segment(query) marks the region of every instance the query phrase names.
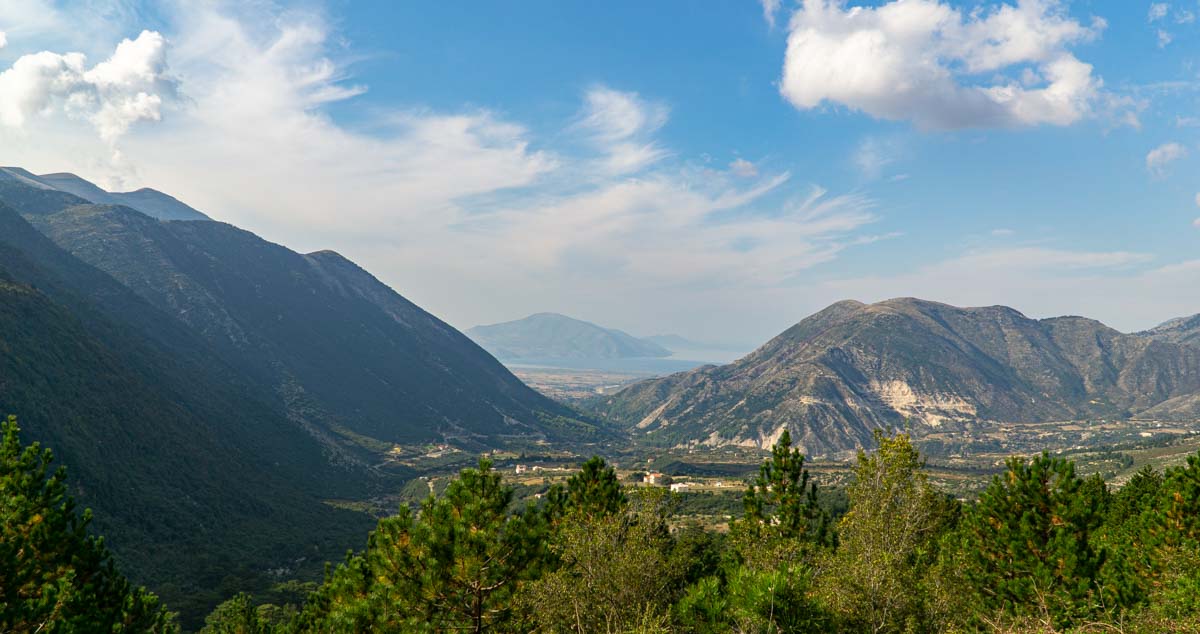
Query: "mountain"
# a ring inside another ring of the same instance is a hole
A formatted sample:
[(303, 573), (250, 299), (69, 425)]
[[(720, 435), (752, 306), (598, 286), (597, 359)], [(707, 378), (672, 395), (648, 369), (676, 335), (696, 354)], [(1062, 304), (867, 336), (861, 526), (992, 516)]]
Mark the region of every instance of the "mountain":
[(661, 346), (673, 352), (700, 350), (706, 350), (732, 352), (746, 351), (750, 347), (724, 343), (716, 343), (692, 340), (678, 335), (667, 334), (642, 337), (641, 339)]
[(153, 189), (145, 188), (130, 192), (109, 192), (90, 182), (71, 173), (59, 173), (40, 175), (34, 175), (20, 168), (7, 167), (0, 170), (31, 185), (40, 185), (75, 196), (91, 203), (113, 205), (124, 205), (160, 220), (210, 220), (208, 216), (169, 195)]
[(272, 569), (299, 578), (320, 576), (320, 564), (356, 546), (374, 521), (364, 513), (345, 510), (335, 500), (367, 500), (398, 489), (413, 471), (385, 459), (394, 443), (449, 442), (470, 450), (548, 440), (576, 442), (610, 433), (530, 389), (470, 339), (408, 301), (350, 261), (330, 251), (301, 255), (225, 223), (162, 221), (125, 206), (99, 205), (51, 186), (22, 169), (0, 169), (0, 411), (19, 415), (27, 436), (54, 448), (82, 505), (91, 507), (124, 572), (159, 593), (189, 623), (233, 591), (269, 589)]
[(1167, 342), (1191, 345), (1200, 345), (1200, 314), (1169, 320), (1139, 335)]
[(108, 276), (58, 248), (9, 207), (0, 205), (0, 412), (18, 414), (26, 436), (52, 447), (59, 463), (69, 468), (69, 481), (80, 504), (95, 510), (96, 523), (126, 573), (157, 590), (188, 623), (201, 616), (230, 589), (269, 583), (263, 571), (283, 568), (300, 577), (320, 575), (320, 562), (356, 544), (373, 521), (367, 515), (331, 508), (324, 499), (366, 497), (384, 483), (368, 469), (331, 462), (327, 447), (300, 432), (284, 410), (261, 396), (246, 376), (216, 357), (201, 339)]
[(645, 357), (669, 357), (671, 351), (655, 343), (637, 338), (618, 330), (610, 329), (555, 313), (538, 313), (520, 320), (471, 328), (466, 332), (469, 336), (498, 358), (506, 360), (561, 359), (611, 359)]
[(839, 302), (793, 326), (751, 354), (729, 365), (712, 366), (636, 384), (590, 405), (599, 416), (641, 434), (649, 442), (670, 445), (723, 445), (770, 446), (786, 428), (808, 453), (819, 455), (843, 452), (868, 443), (875, 427), (898, 427), (910, 419), (917, 429), (967, 424), (979, 421), (1044, 422), (1098, 417), (1126, 417), (1174, 401), (1181, 404), (1200, 392), (1200, 349), (1120, 333), (1093, 320), (1076, 317), (1033, 320), (1008, 307), (962, 308), (908, 298), (867, 305), (853, 301)]

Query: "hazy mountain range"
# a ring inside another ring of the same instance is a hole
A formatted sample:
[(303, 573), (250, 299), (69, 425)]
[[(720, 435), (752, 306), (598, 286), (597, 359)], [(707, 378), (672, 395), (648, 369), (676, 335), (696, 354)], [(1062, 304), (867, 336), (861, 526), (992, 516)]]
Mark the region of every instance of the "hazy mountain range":
[(519, 320), (471, 328), (466, 332), (469, 336), (499, 359), (512, 362), (534, 361), (552, 363), (560, 360), (581, 368), (588, 361), (608, 361), (626, 359), (649, 359), (673, 357), (679, 359), (729, 359), (749, 347), (693, 341), (673, 334), (636, 337), (625, 332), (555, 313), (538, 313)]
[(1195, 420), (1200, 414), (1200, 348), (1178, 343), (1191, 340), (1179, 319), (1143, 335), (1122, 333), (1080, 316), (1033, 320), (1008, 307), (961, 308), (914, 299), (896, 299), (869, 305), (851, 301), (837, 303), (795, 325), (751, 354), (729, 365), (702, 368), (636, 384), (591, 404), (597, 414), (652, 443), (676, 446), (713, 445), (770, 446), (786, 428), (810, 454), (832, 454), (868, 444), (874, 427), (899, 427), (909, 421), (921, 428), (979, 421), (1037, 422), (1137, 416)]
[(477, 326), (466, 331), (469, 336), (498, 358), (505, 360), (551, 359), (608, 359), (654, 357), (669, 357), (672, 353), (670, 349), (653, 341), (635, 337), (620, 330), (605, 328), (592, 323), (553, 313), (538, 313), (522, 319), (498, 324)]

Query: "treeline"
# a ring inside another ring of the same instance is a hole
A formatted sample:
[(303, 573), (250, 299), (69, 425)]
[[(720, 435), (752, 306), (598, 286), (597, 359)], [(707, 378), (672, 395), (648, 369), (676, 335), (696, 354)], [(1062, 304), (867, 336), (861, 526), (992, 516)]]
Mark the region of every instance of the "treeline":
[[(671, 632), (1200, 632), (1200, 454), (1163, 474), (1146, 467), (1115, 492), (1099, 477), (1080, 478), (1071, 462), (1045, 455), (1028, 460), (1012, 458), (977, 501), (963, 505), (931, 485), (922, 459), (906, 435), (877, 435), (878, 448), (860, 455), (847, 494), (850, 508), (835, 524), (822, 509), (803, 457), (784, 434), (743, 496), (744, 512), (723, 534), (676, 522), (677, 499), (662, 489), (625, 489), (602, 459), (593, 458), (564, 485), (551, 488), (538, 504), (513, 512), (513, 490), (486, 460), (459, 475), (442, 494), (380, 522), (363, 551), (328, 569), (325, 580), (300, 603), (262, 606), (243, 594), (219, 606), (208, 618), (204, 632), (247, 634), (286, 632), (589, 632), (649, 634)], [(74, 584), (79, 575), (47, 583), (63, 565), (39, 571), (42, 585), (25, 584), (14, 596), (8, 575), (0, 575), (0, 630), (42, 631), (160, 631), (170, 627), (160, 607), (143, 591), (119, 585), (118, 601), (80, 602), (60, 612), (79, 616), (92, 606), (104, 630), (57, 625), (54, 583)], [(15, 452), (15, 423), (6, 428), (2, 483), (5, 501), (15, 481), (35, 492), (38, 478), (55, 491), (50, 504), (4, 505), (4, 557), (25, 538), (22, 527), (49, 508), (70, 514), (58, 476), (47, 477), (31, 451)], [(102, 549), (102, 544), (78, 534), (76, 543)], [(8, 608), (12, 596), (25, 597), (20, 611)]]

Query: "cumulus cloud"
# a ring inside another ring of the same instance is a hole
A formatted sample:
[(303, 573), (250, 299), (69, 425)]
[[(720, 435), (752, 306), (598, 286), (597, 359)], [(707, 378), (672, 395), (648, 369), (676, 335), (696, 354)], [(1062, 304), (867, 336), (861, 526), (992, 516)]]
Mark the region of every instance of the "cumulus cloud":
[(176, 96), (176, 82), (168, 74), (165, 37), (156, 32), (144, 31), (135, 40), (123, 40), (109, 59), (88, 69), (86, 56), (81, 53), (58, 54), (46, 51), (22, 56), (8, 69), (0, 73), (0, 124), (12, 128), (23, 128), (32, 116), (51, 115), (58, 111), (72, 117), (84, 118), (91, 121), (101, 138), (113, 143), (138, 121), (159, 121), (164, 100)]
[[(844, 0), (806, 0), (792, 18), (781, 84), (782, 95), (797, 108), (807, 110), (827, 103), (843, 105), (881, 119), (912, 121), (927, 130), (998, 126), (1069, 125), (1091, 114), (1102, 95), (1102, 81), (1093, 75), (1092, 66), (1073, 56), (1068, 47), (1097, 38), (1106, 25), (1099, 18), (1086, 26), (1068, 16), (1058, 0), (1018, 0), (1016, 5), (1003, 4), (967, 13), (938, 0), (895, 0), (876, 7), (846, 7)], [(1016, 78), (1004, 75), (1015, 70)]]
[(1167, 15), (1170, 9), (1170, 5), (1166, 3), (1152, 3), (1149, 8), (1147, 20), (1150, 22), (1158, 21), (1164, 19)]
[(1169, 142), (1161, 145), (1153, 149), (1146, 155), (1145, 162), (1147, 170), (1157, 177), (1161, 177), (1166, 175), (1168, 166), (1176, 161), (1186, 158), (1188, 154), (1187, 148), (1181, 144), (1176, 142)]

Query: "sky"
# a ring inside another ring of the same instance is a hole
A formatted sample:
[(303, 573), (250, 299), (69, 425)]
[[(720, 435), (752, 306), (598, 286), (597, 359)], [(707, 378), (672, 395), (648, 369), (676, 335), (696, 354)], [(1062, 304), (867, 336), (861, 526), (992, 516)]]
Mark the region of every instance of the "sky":
[(642, 335), (673, 333), (705, 341), (758, 344), (835, 300), (913, 296), (960, 305), (1009, 305), (1032, 317), (1081, 314), (1130, 332), (1200, 310), (1200, 0), (1119, 0), (663, 1), (463, 3), (328, 0), (297, 3), (0, 0), (0, 162), (40, 173), (71, 171), (114, 191), (154, 186), (211, 215), (302, 252), (331, 248), (356, 261), (402, 294), (460, 329), (551, 310)]

